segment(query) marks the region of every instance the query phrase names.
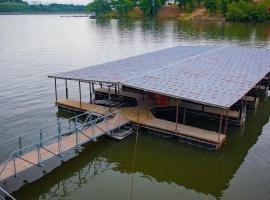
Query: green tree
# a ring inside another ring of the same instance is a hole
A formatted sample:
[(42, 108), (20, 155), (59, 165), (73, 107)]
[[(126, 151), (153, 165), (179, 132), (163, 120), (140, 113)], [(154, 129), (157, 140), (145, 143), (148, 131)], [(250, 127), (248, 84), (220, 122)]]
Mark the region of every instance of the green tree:
[(208, 10), (211, 15), (215, 15), (217, 10), (217, 1), (215, 0), (205, 0), (204, 3), (205, 8)]
[(221, 12), (223, 15), (225, 17), (228, 10), (228, 0), (221, 0), (220, 3), (220, 8)]
[(131, 0), (114, 0), (113, 2), (112, 0), (112, 5), (117, 11), (121, 16), (126, 16), (128, 12), (134, 8), (135, 6), (135, 2)]
[(150, 12), (151, 8), (151, 4), (150, 0), (140, 0), (139, 5), (139, 6), (141, 9), (144, 15), (148, 15)]
[(94, 1), (90, 3), (86, 6), (86, 10), (89, 12), (95, 12), (97, 16), (101, 16), (111, 11), (112, 10), (111, 6), (111, 2), (110, 2), (107, 0), (94, 0)]

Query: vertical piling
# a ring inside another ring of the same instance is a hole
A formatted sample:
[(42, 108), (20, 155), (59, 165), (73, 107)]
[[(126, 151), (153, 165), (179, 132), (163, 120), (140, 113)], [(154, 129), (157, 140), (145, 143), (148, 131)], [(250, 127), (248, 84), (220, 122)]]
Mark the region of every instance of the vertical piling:
[(68, 99), (68, 92), (67, 79), (65, 79), (65, 83), (66, 93), (66, 99)]

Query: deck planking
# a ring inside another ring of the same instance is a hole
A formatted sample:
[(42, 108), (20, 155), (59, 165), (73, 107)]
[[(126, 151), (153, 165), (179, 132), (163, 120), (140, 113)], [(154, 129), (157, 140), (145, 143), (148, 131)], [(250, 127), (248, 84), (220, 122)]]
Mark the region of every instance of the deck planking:
[[(140, 125), (170, 132), (174, 134), (195, 138), (206, 142), (220, 146), (224, 143), (226, 139), (226, 135), (216, 132), (190, 126), (179, 123), (177, 123), (177, 127), (175, 122), (171, 122), (166, 120), (159, 119), (155, 117), (150, 110), (151, 107), (141, 104), (141, 106), (134, 107), (118, 108), (112, 108), (112, 110), (120, 110), (123, 115), (131, 122), (136, 123)], [(91, 111), (91, 107), (96, 107), (94, 106), (103, 107), (105, 109), (99, 108), (101, 110), (108, 110), (108, 108), (103, 106), (98, 105), (92, 106), (95, 104), (85, 103), (81, 103), (81, 105), (85, 105), (80, 107), (80, 103), (75, 100), (66, 99), (64, 100), (58, 100), (56, 103), (61, 106), (64, 101), (64, 106), (72, 108), (79, 109), (86, 111)]]

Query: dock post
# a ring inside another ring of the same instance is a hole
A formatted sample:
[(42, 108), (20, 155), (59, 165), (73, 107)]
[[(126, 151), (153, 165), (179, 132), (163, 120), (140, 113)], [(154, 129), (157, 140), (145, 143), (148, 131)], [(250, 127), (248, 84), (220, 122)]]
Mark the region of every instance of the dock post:
[(117, 95), (117, 87), (115, 83), (115, 95)]
[(175, 124), (176, 122), (175, 127), (176, 132), (178, 127), (178, 122), (179, 108), (179, 102), (177, 102), (176, 111), (176, 115)]
[(220, 122), (219, 126), (219, 130), (218, 135), (219, 133), (218, 137), (218, 141), (220, 141), (220, 135), (222, 128), (223, 112), (223, 109), (221, 109)]
[(71, 128), (71, 124), (70, 120), (68, 120), (69, 124), (69, 132), (71, 133), (72, 132)]
[(58, 98), (57, 91), (57, 81), (55, 77), (55, 99), (57, 103)]
[(61, 138), (61, 123), (59, 122), (59, 118), (58, 121), (58, 155), (61, 155), (61, 140), (60, 142)]
[(68, 99), (68, 92), (67, 79), (65, 79), (65, 83), (66, 91), (66, 99)]
[(42, 130), (41, 128), (40, 131), (40, 139), (39, 137), (40, 141), (40, 146), (42, 146), (43, 135)]
[(17, 176), (16, 165), (15, 156), (13, 155), (12, 157), (13, 161), (14, 174), (15, 178)]
[(108, 86), (108, 90), (109, 98), (108, 96), (109, 100), (109, 113), (111, 110), (111, 92), (110, 87), (112, 86)]
[(228, 133), (227, 132), (227, 127), (228, 123), (227, 125), (228, 121), (228, 117), (229, 109), (227, 109), (226, 116), (225, 125), (224, 130), (224, 134)]
[(76, 149), (78, 149), (79, 140), (78, 136), (78, 132), (77, 121), (77, 116), (75, 119), (75, 126), (76, 140)]
[(183, 110), (184, 108), (183, 113), (183, 124), (185, 124), (186, 118), (186, 108), (184, 106)]
[(22, 155), (22, 150), (21, 152), (22, 146), (22, 140), (20, 136), (19, 138), (19, 154)]
[(80, 109), (81, 107), (82, 102), (81, 91), (81, 81), (79, 81), (79, 91), (80, 105)]
[(41, 145), (37, 144), (37, 164), (40, 165), (41, 159), (40, 150), (40, 146)]
[(89, 95), (91, 105), (92, 103), (92, 89), (90, 81), (89, 84), (89, 93), (90, 97)]

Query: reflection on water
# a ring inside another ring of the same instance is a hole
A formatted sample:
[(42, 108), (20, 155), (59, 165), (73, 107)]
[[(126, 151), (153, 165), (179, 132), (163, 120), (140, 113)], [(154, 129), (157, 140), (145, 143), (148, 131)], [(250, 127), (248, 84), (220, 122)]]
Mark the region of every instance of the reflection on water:
[[(132, 196), (136, 199), (144, 198), (151, 199), (162, 199), (172, 192), (173, 194), (170, 199), (174, 199), (178, 197), (188, 196), (193, 199), (200, 198), (207, 199), (218, 198), (222, 198), (224, 191), (232, 196), (243, 197), (236, 191), (231, 192), (230, 184), (235, 174), (244, 173), (246, 169), (239, 169), (251, 147), (257, 142), (258, 137), (261, 133), (261, 127), (269, 121), (270, 106), (270, 102), (266, 99), (265, 102), (260, 104), (255, 113), (249, 113), (245, 128), (241, 130), (232, 127), (229, 131), (229, 137), (226, 145), (220, 152), (208, 152), (181, 143), (173, 138), (160, 136), (154, 133), (150, 134), (142, 130), (139, 134), (136, 150), (134, 172), (132, 169), (136, 139), (134, 135), (120, 142), (104, 138), (95, 143), (88, 144), (85, 150), (76, 158), (68, 162), (48, 175), (32, 184), (29, 184), (15, 194), (19, 197), (30, 193), (33, 187), (40, 188), (33, 194), (32, 198), (49, 199), (69, 198), (73, 199), (77, 196), (83, 199), (90, 197), (100, 199), (104, 198), (119, 199), (128, 199), (132, 188)], [(253, 182), (256, 177), (253, 175), (250, 177), (241, 177), (247, 179), (239, 185), (234, 186), (242, 188), (249, 184), (251, 178)], [(255, 187), (263, 188), (268, 192), (269, 187), (262, 182), (258, 182)], [(245, 161), (252, 168), (257, 166), (257, 163), (253, 163), (254, 158)], [(246, 191), (244, 196), (251, 197), (245, 194), (254, 195), (255, 188), (250, 191)], [(270, 129), (269, 125), (264, 132), (265, 135), (269, 134)], [(148, 188), (152, 188), (155, 191), (150, 196)], [(262, 195), (262, 199), (267, 199), (267, 192)], [(270, 151), (270, 149), (260, 153), (267, 155)], [(112, 191), (112, 193), (104, 192), (104, 190)], [(270, 170), (268, 165), (264, 170)], [(132, 185), (132, 175), (134, 180)], [(155, 192), (160, 188), (161, 191)], [(269, 176), (266, 180), (270, 180)]]
[[(215, 153), (202, 150), (183, 144), (173, 138), (164, 138), (141, 130), (139, 134), (135, 159), (134, 172), (132, 166), (135, 143), (134, 135), (121, 142), (116, 141), (106, 138), (101, 139), (96, 143), (89, 144), (79, 156), (67, 162), (38, 181), (26, 185), (14, 194), (19, 199), (131, 199), (207, 199), (252, 199), (256, 198), (267, 199), (270, 188), (270, 177), (269, 173), (270, 165), (270, 125), (269, 121), (270, 105), (269, 99), (264, 101), (257, 110), (249, 113), (246, 125), (240, 130), (234, 127), (230, 127), (226, 146), (220, 151)], [(53, 81), (47, 79), (48, 74), (75, 69), (94, 64), (121, 58), (172, 46), (187, 44), (210, 43), (216, 42), (270, 48), (270, 25), (252, 23), (248, 24), (213, 22), (191, 22), (142, 20), (92, 20), (84, 18), (61, 18), (57, 16), (0, 16), (0, 65), (1, 69), (0, 100), (0, 140), (7, 139), (49, 123), (56, 122), (56, 111), (53, 105), (54, 100)], [(78, 98), (78, 85), (71, 82), (69, 86), (70, 90), (70, 98)], [(88, 101), (88, 87), (82, 86), (83, 100)], [(58, 95), (64, 97), (64, 83), (59, 82)], [(0, 154), (1, 159), (5, 153), (4, 149)]]

